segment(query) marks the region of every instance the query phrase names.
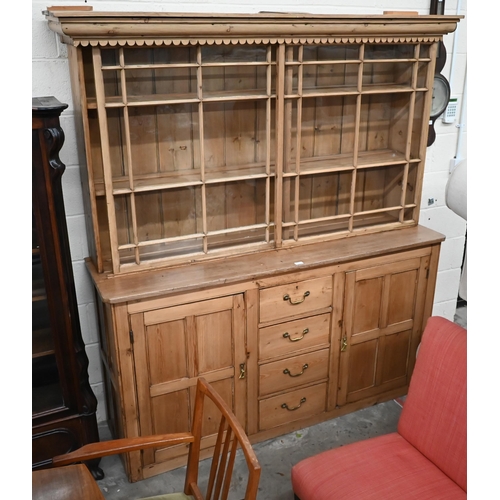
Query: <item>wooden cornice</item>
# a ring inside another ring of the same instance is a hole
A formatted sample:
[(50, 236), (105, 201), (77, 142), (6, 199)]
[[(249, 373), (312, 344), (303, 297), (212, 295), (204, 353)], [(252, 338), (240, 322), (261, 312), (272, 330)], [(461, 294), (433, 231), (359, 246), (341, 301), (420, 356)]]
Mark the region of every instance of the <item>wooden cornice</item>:
[(440, 40), (442, 36), (455, 30), (462, 16), (412, 15), (396, 14), (362, 16), (354, 15), (339, 16), (284, 13), (232, 14), (196, 14), (192, 13), (178, 14), (159, 12), (152, 13), (136, 12), (101, 12), (85, 10), (61, 10), (50, 8), (44, 13), (51, 29), (60, 35), (63, 42), (72, 45), (112, 46), (119, 45), (167, 45), (256, 43), (334, 43), (389, 42), (415, 42)]

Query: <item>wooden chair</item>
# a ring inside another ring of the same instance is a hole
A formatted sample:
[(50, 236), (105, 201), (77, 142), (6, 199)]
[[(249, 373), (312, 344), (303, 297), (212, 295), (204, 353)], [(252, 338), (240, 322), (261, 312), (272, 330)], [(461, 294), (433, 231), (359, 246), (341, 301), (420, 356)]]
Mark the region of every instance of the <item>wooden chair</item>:
[[(79, 462), (84, 462), (106, 456), (157, 447), (171, 446), (183, 443), (189, 443), (189, 450), (184, 490), (184, 493), (174, 493), (150, 497), (149, 500), (226, 500), (228, 496), (237, 449), (241, 447), (248, 469), (248, 477), (245, 500), (256, 500), (261, 469), (255, 454), (243, 428), (222, 398), (203, 378), (198, 378), (194, 414), (191, 432), (118, 439), (96, 443), (88, 444), (70, 453), (54, 457), (52, 461), (54, 466), (61, 466)], [(219, 410), (221, 415), (218, 432), (212, 458), (212, 462), (205, 496), (200, 490), (198, 482), (198, 475), (202, 433), (203, 413), (205, 397), (209, 398)]]

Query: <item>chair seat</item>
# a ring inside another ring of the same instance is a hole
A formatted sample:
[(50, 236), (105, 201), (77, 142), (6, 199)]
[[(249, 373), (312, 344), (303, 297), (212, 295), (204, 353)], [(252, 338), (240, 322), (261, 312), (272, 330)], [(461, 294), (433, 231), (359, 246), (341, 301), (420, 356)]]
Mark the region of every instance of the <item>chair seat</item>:
[(194, 500), (194, 497), (180, 492), (181, 493), (176, 493), (162, 494), (157, 496), (149, 497), (141, 499), (142, 500)]
[(292, 468), (292, 483), (294, 493), (302, 500), (331, 500), (335, 499), (350, 500), (436, 500), (451, 500), (466, 499), (467, 495), (457, 484), (446, 476), (430, 461), (419, 452), (398, 433), (392, 433), (330, 450), (301, 461)]

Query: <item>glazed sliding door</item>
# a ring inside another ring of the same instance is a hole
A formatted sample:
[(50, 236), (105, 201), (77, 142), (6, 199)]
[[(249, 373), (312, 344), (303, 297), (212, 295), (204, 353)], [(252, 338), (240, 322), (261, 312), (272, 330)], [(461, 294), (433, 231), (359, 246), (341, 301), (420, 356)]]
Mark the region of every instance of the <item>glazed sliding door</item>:
[(431, 84), (431, 50), (436, 50), (429, 44), (340, 43), (329, 45), (289, 45), (280, 49), (279, 60), (283, 83), (282, 93), (283, 121), (282, 127), (284, 150), (282, 165), (282, 214), (277, 232), (282, 231), (283, 246), (313, 238), (337, 237), (413, 224), (417, 221), (421, 186), (421, 167), (426, 151), (425, 137), (428, 124), (423, 117)]
[(269, 247), (273, 239), (275, 135), (275, 49), (266, 45), (203, 46), (194, 45), (186, 47), (94, 48), (82, 51), (82, 64), (86, 77), (87, 124), (91, 138), (90, 173), (95, 209), (94, 226), (99, 238), (100, 267), (117, 273), (160, 264), (201, 258), (223, 252), (225, 254)]

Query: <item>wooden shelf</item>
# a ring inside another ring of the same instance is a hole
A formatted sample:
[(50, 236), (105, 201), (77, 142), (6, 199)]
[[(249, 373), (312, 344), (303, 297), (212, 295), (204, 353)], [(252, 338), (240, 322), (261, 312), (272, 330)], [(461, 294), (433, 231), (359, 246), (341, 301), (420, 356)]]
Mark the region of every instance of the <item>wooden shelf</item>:
[(54, 346), (53, 333), (50, 327), (36, 330), (33, 330), (32, 335), (32, 356), (33, 358), (45, 356), (55, 353)]
[[(199, 186), (203, 184), (215, 184), (245, 180), (265, 178), (272, 174), (266, 173), (266, 166), (263, 164), (259, 165), (245, 165), (229, 167), (224, 169), (206, 169), (202, 177), (201, 169), (194, 169), (183, 171), (148, 174), (134, 176), (132, 182), (133, 188), (130, 187), (131, 182), (128, 177), (124, 176), (118, 177), (113, 180), (113, 194), (118, 195), (127, 194), (133, 192), (145, 192), (163, 190), (175, 189), (192, 186)], [(99, 182), (95, 181), (96, 196), (105, 196), (104, 184), (103, 180)], [(274, 168), (274, 164), (269, 166), (271, 172)]]
[[(210, 103), (215, 102), (251, 101), (260, 100), (273, 99), (277, 98), (275, 93), (266, 94), (265, 91), (253, 90), (246, 91), (232, 91), (204, 92), (202, 96), (198, 96), (194, 93), (156, 94), (135, 96), (128, 94), (125, 102), (124, 96), (107, 96), (104, 105), (107, 108), (124, 108), (125, 106), (134, 107), (158, 106), (188, 104), (196, 104), (202, 102)], [(88, 98), (87, 103), (87, 109), (97, 109), (97, 102), (95, 98)]]
[(64, 404), (60, 386), (57, 382), (52, 384), (49, 384), (38, 387), (34, 387), (32, 390), (32, 411), (34, 414), (41, 415), (54, 412), (59, 408), (63, 407)]
[[(127, 176), (113, 178), (113, 195), (119, 195), (128, 194), (132, 192), (145, 192), (175, 189), (206, 184), (228, 183), (243, 180), (260, 179), (275, 175), (275, 164), (271, 163), (269, 167), (270, 173), (266, 173), (266, 165), (244, 165), (229, 167), (225, 169), (205, 170), (203, 183), (201, 169), (192, 169), (188, 171), (181, 171), (138, 175), (133, 177), (133, 188), (129, 187), (131, 182)], [(299, 173), (305, 175), (342, 171), (354, 170), (354, 153), (350, 154), (334, 155), (301, 159), (299, 172), (284, 172), (283, 177), (295, 177)], [(420, 158), (405, 159), (405, 155), (399, 151), (387, 150), (363, 151), (358, 153), (356, 169), (365, 169), (419, 162)], [(95, 180), (95, 194), (100, 197), (105, 195), (104, 182)], [(290, 166), (295, 167), (295, 161), (292, 157), (290, 161)]]

